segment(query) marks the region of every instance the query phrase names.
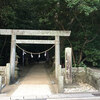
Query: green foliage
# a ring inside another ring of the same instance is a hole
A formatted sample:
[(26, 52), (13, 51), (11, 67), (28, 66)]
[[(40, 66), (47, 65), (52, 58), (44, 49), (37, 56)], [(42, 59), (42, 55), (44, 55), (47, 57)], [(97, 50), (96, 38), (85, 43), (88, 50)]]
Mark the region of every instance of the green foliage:
[(2, 25), (7, 27), (8, 25), (8, 28), (13, 27), (15, 19), (15, 13), (11, 7), (9, 6), (7, 6), (2, 9), (1, 10), (0, 17), (2, 24)]
[(97, 4), (100, 3), (100, 1), (98, 0), (91, 0), (93, 1), (89, 0), (65, 0), (67, 3), (69, 8), (74, 8), (77, 12), (78, 10), (80, 14), (81, 13), (83, 12), (87, 15), (88, 15), (92, 12), (97, 10)]
[(85, 64), (82, 62), (77, 66), (86, 68), (87, 67), (86, 64)]
[[(100, 61), (99, 63), (100, 59), (100, 50), (98, 49), (95, 48), (97, 47), (94, 47), (90, 45), (91, 46), (87, 46), (89, 47), (84, 51), (84, 53), (86, 57), (86, 61), (91, 63), (93, 67), (94, 66), (100, 66)], [(96, 44), (95, 43), (95, 45), (96, 45)]]
[[(24, 29), (51, 30), (71, 30), (71, 35), (68, 42), (68, 39), (63, 39), (61, 51), (61, 56), (63, 60), (64, 58), (64, 48), (69, 46), (72, 47), (73, 51), (73, 65), (76, 66), (83, 66), (87, 65), (96, 66), (100, 66), (100, 44), (99, 46), (100, 40), (100, 22), (99, 24), (100, 18), (100, 0), (1, 0), (0, 3), (0, 28), (5, 28), (20, 29)], [(0, 50), (2, 49), (4, 41), (2, 38), (2, 41), (0, 36)], [(4, 56), (6, 56), (6, 55), (2, 55), (1, 59), (3, 59)], [(24, 46), (27, 48), (29, 48), (29, 46)], [(40, 49), (38, 50), (41, 50), (41, 46), (39, 47)], [(6, 41), (8, 42), (10, 41), (8, 41), (10, 38)], [(4, 46), (7, 47), (8, 47), (8, 45)], [(4, 60), (0, 61), (3, 62), (3, 61)], [(4, 50), (3, 53), (5, 52)]]

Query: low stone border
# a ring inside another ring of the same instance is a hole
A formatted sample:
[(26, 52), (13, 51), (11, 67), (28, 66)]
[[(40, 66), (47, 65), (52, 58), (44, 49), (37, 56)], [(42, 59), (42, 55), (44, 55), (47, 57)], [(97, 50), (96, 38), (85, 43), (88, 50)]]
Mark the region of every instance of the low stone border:
[[(94, 69), (87, 67), (89, 68), (79, 67), (77, 68), (72, 68), (72, 79), (73, 83), (77, 83), (82, 82), (89, 84), (95, 88), (96, 89), (100, 91), (100, 70), (98, 69)], [(65, 68), (62, 68), (62, 74), (64, 77), (65, 73)]]

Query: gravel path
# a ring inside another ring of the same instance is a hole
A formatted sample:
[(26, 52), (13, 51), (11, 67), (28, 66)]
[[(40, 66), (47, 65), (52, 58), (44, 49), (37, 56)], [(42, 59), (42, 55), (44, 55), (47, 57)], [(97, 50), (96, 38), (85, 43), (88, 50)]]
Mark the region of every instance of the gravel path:
[(86, 83), (81, 83), (83, 82), (76, 84), (74, 84), (70, 85), (65, 88), (64, 89), (64, 93), (82, 93), (82, 92), (86, 93), (90, 92), (88, 93), (98, 92), (98, 90), (97, 90), (93, 87), (90, 85)]

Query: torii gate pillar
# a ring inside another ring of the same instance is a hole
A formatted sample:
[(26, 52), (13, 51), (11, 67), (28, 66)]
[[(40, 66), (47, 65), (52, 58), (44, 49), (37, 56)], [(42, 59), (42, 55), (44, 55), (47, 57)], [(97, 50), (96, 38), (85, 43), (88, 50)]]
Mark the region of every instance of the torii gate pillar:
[(55, 36), (55, 75), (57, 79), (58, 77), (58, 68), (60, 64), (60, 37), (59, 36)]
[(15, 78), (15, 62), (16, 48), (16, 35), (14, 34), (12, 34), (11, 39), (11, 51), (10, 55), (11, 53), (10, 58), (10, 79), (12, 83), (14, 82)]

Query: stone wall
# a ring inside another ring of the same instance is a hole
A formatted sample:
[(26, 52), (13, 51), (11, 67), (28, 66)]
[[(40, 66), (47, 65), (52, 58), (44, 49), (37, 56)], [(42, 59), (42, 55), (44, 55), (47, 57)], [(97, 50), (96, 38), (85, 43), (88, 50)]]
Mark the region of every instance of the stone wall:
[(87, 78), (86, 82), (88, 83), (100, 91), (100, 69), (96, 70), (98, 69), (93, 69), (87, 68)]
[[(77, 83), (82, 82), (87, 83), (91, 85), (98, 90), (100, 90), (100, 69), (96, 69), (88, 68), (79, 67), (77, 68), (72, 68), (72, 81), (73, 83)], [(65, 74), (65, 70), (66, 69), (62, 68), (62, 73), (63, 77)]]
[(76, 68), (72, 68), (72, 75), (73, 83), (77, 83), (82, 82), (86, 83), (87, 77), (86, 73), (86, 69), (82, 68), (83, 67), (80, 67)]

